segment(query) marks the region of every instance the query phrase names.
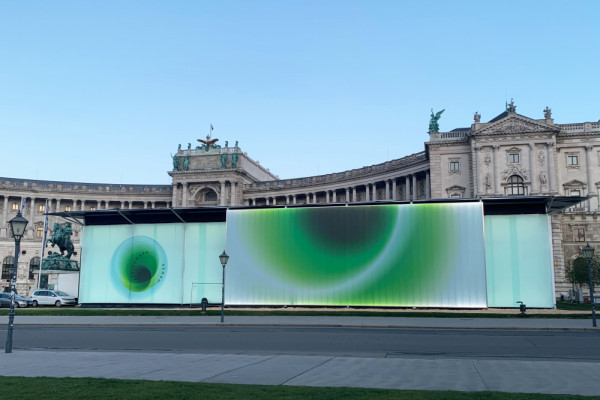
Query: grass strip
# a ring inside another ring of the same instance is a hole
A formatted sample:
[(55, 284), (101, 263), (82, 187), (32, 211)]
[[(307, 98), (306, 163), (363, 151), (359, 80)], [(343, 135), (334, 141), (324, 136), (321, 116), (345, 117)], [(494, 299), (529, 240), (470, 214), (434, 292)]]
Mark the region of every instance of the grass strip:
[(600, 399), (599, 396), (588, 397), (584, 396), (485, 392), (424, 391), (352, 388), (244, 385), (179, 382), (105, 379), (97, 378), (50, 378), (0, 377), (0, 399), (70, 400), (143, 399), (176, 399), (180, 400), (191, 399), (209, 399), (213, 400), (230, 399), (266, 400), (273, 399), (283, 400), (290, 399), (354, 399), (439, 400), (484, 400), (542, 400), (577, 399)]
[[(529, 312), (524, 316), (513, 313), (473, 313), (429, 311), (415, 311), (411, 312), (395, 311), (364, 311), (354, 310), (350, 311), (342, 310), (282, 310), (246, 310), (226, 309), (225, 314), (229, 316), (347, 316), (370, 317), (419, 317), (442, 318), (552, 318), (585, 319), (591, 318), (591, 314), (572, 313), (564, 314), (536, 314), (534, 310)], [(206, 316), (220, 316), (220, 310), (207, 310), (204, 314), (198, 308), (182, 309), (131, 309), (127, 308), (109, 309), (96, 308), (38, 307), (36, 308), (20, 308), (16, 310), (16, 315), (27, 316), (193, 316), (197, 317)], [(0, 315), (8, 315), (8, 309), (0, 309)]]

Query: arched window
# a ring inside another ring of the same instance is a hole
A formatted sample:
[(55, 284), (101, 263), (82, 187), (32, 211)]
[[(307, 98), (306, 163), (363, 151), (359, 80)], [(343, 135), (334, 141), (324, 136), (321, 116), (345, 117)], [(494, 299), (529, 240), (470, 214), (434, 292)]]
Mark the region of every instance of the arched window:
[(205, 192), (205, 196), (204, 200), (207, 202), (215, 202), (218, 200), (216, 192), (212, 190), (208, 190)]
[(40, 268), (40, 257), (35, 257), (30, 260), (29, 267), (29, 279), (35, 279), (36, 273), (39, 272)]
[(218, 205), (218, 195), (214, 189), (208, 188), (204, 188), (198, 192), (195, 196), (195, 205)]
[(10, 280), (12, 279), (14, 263), (14, 257), (12, 256), (8, 256), (3, 260), (2, 265), (2, 272), (1, 279), (6, 280)]
[(512, 175), (507, 179), (506, 192), (505, 194), (508, 196), (519, 195), (525, 195), (525, 187), (523, 179), (517, 175)]

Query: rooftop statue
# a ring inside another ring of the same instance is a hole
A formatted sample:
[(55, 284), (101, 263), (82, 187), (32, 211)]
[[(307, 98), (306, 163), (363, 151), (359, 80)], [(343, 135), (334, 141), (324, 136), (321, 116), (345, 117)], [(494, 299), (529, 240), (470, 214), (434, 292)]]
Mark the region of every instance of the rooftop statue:
[(231, 168), (237, 168), (238, 157), (239, 157), (238, 153), (233, 153), (232, 157)]
[(474, 122), (476, 123), (480, 123), (481, 115), (477, 112), (475, 112), (474, 117)]
[(183, 166), (182, 170), (184, 171), (188, 171), (189, 169), (190, 156), (188, 155), (186, 155), (183, 160)]
[(180, 157), (176, 156), (178, 155), (173, 156), (172, 154), (173, 168), (174, 171), (178, 171), (180, 166)]
[(220, 139), (211, 139), (211, 135), (206, 135), (206, 140), (200, 139), (196, 139), (204, 145), (198, 147), (207, 151), (211, 148), (220, 148), (220, 146), (215, 143)]
[(516, 113), (516, 107), (512, 98), (511, 97), (511, 102), (506, 104), (506, 111), (513, 113)]
[(439, 132), (439, 126), (438, 122), (440, 118), (442, 113), (446, 110), (444, 109), (434, 114), (433, 109), (431, 109), (431, 117), (429, 125), (429, 132), (431, 133), (435, 132)]
[(552, 113), (551, 110), (547, 105), (546, 108), (543, 110), (545, 119), (551, 119), (551, 117)]

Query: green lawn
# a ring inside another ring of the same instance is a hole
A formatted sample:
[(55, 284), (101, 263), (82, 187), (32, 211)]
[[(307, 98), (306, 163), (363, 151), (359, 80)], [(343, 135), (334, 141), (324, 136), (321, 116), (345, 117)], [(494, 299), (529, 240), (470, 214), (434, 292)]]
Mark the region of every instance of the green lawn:
[(212, 400), (231, 399), (281, 400), (290, 399), (352, 399), (441, 400), (468, 400), (472, 399), (499, 400), (544, 400), (575, 399), (600, 399), (599, 396), (590, 397), (578, 396), (531, 394), (518, 394), (494, 392), (415, 391), (388, 390), (355, 388), (328, 388), (281, 386), (237, 385), (161, 381), (122, 380), (86, 378), (40, 378), (0, 377), (0, 399), (65, 400), (148, 399), (178, 399), (208, 399)]

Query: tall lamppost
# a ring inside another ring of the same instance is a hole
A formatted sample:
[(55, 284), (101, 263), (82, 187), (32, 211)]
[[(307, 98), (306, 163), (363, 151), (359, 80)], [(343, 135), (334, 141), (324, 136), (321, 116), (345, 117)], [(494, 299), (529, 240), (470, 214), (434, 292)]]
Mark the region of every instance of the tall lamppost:
[(597, 326), (596, 321), (595, 307), (594, 294), (594, 290), (592, 274), (591, 261), (594, 255), (594, 248), (590, 246), (588, 241), (587, 246), (582, 249), (584, 258), (587, 260), (588, 265), (588, 269), (590, 289), (590, 299), (592, 307), (593, 328)]
[(224, 306), (225, 284), (225, 268), (229, 258), (229, 257), (224, 250), (223, 252), (219, 257), (221, 263), (223, 268), (222, 289), (222, 293), (221, 314), (221, 323), (225, 322), (224, 321)]
[(12, 353), (12, 348), (13, 326), (14, 320), (15, 296), (17, 275), (18, 259), (20, 248), (20, 241), (24, 234), (28, 221), (28, 220), (23, 217), (20, 210), (15, 217), (8, 222), (10, 229), (10, 231), (15, 241), (15, 250), (13, 270), (11, 293), (11, 302), (9, 316), (7, 338), (5, 349), (5, 353)]

